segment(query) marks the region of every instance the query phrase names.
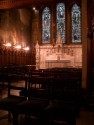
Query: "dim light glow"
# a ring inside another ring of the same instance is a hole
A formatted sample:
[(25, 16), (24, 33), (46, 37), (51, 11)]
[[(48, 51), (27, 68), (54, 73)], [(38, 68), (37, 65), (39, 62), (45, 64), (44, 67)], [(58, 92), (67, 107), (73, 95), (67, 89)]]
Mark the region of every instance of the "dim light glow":
[(33, 6), (33, 10), (36, 10), (35, 6), (34, 8)]
[(7, 43), (5, 44), (4, 45), (4, 46), (11, 47), (11, 43)]
[(22, 48), (26, 51), (30, 50), (30, 48), (28, 47), (24, 47), (26, 48)]
[(16, 47), (14, 48), (21, 49), (21, 45), (16, 45), (18, 46), (14, 46)]

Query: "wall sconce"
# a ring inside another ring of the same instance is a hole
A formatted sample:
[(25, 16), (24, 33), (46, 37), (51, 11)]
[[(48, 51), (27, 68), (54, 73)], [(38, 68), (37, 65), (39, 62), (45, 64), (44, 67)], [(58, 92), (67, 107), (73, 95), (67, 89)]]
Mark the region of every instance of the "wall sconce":
[(11, 47), (12, 46), (11, 43), (5, 43), (7, 44), (2, 44), (7, 47)]
[(33, 10), (36, 10), (36, 7), (33, 7)]
[(26, 51), (30, 50), (30, 48), (28, 47), (24, 47), (26, 48), (22, 48)]
[(36, 7), (34, 7), (32, 8), (35, 13), (39, 12), (38, 11)]
[(13, 48), (20, 49), (21, 49), (21, 45), (18, 45)]

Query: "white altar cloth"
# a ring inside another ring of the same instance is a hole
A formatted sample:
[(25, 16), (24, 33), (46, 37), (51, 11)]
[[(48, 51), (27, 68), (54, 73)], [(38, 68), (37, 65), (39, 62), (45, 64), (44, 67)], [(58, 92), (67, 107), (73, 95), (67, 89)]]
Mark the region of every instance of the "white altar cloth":
[(48, 60), (44, 61), (46, 62), (46, 68), (57, 68), (68, 67), (69, 63), (70, 65), (70, 60), (68, 59), (63, 59), (61, 60)]

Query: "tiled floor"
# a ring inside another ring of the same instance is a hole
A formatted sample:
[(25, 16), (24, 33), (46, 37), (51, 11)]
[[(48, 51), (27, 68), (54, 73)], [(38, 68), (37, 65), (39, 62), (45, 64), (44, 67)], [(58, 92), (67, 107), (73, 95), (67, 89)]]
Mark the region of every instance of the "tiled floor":
[[(77, 118), (76, 123), (76, 125), (94, 125), (94, 112), (91, 112), (84, 109), (81, 109), (79, 118)], [(7, 117), (6, 117), (8, 113), (8, 112), (0, 110), (0, 125), (12, 125), (12, 122), (8, 121)], [(25, 116), (19, 116), (19, 125), (36, 125), (37, 123), (35, 119), (34, 119), (29, 122), (25, 122), (24, 117)], [(0, 94), (0, 98), (5, 97), (7, 94), (7, 89), (4, 88), (2, 92)], [(18, 94), (18, 92), (14, 92), (14, 91), (12, 92)], [(19, 84), (22, 83), (21, 81)], [(5, 117), (7, 118), (4, 118)]]

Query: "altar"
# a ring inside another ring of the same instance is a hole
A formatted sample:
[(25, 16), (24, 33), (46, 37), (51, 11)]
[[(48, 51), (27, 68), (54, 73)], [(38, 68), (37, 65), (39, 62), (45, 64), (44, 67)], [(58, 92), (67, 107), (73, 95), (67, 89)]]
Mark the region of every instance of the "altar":
[(35, 48), (36, 46), (35, 50), (36, 48), (36, 69), (42, 69), (55, 68), (70, 67), (76, 67), (80, 66), (81, 68), (82, 64), (82, 46), (80, 45), (69, 45), (63, 44), (60, 34), (57, 39), (56, 43), (52, 44), (43, 45), (39, 45), (38, 40), (37, 42)]
[(57, 40), (55, 46), (53, 47), (55, 51), (51, 54), (47, 56), (46, 56), (45, 60), (46, 66), (44, 67), (49, 68), (56, 68), (69, 67), (71, 62), (71, 57), (65, 53), (63, 51), (64, 47), (63, 49), (63, 43), (60, 35), (59, 35)]
[(68, 59), (65, 59), (61, 60), (46, 60), (46, 68), (57, 68), (68, 67), (70, 63), (70, 60)]

